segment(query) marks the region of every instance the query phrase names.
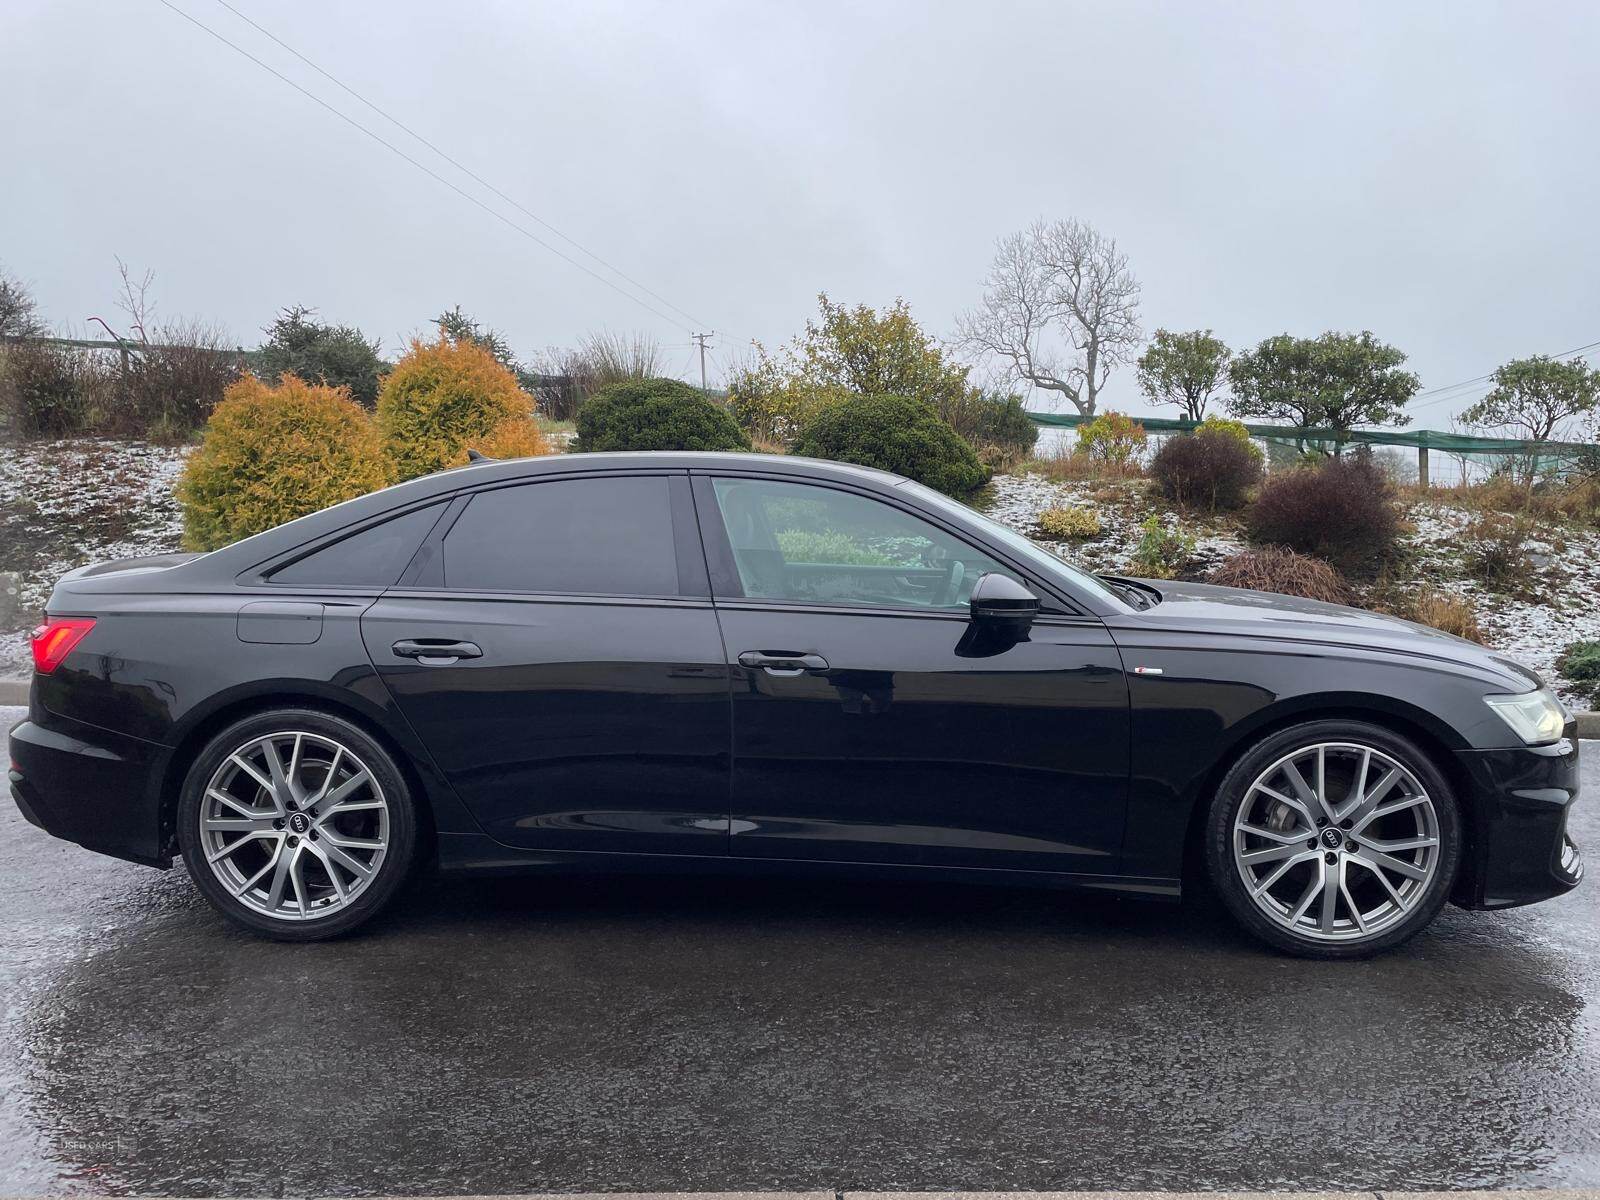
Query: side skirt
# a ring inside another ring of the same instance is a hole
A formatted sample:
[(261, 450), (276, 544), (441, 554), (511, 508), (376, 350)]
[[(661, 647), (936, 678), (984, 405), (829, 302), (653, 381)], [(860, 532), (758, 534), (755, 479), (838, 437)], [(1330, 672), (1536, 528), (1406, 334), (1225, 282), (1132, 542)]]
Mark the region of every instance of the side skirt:
[(578, 851), (544, 851), (508, 847), (484, 835), (442, 833), (438, 834), (438, 870), (441, 875), (457, 878), (471, 876), (486, 877), (531, 874), (648, 874), (667, 875), (807, 876), (918, 881), (945, 880), (969, 884), (1100, 891), (1174, 902), (1181, 898), (1181, 882), (1178, 878), (875, 863), (701, 855), (625, 854)]

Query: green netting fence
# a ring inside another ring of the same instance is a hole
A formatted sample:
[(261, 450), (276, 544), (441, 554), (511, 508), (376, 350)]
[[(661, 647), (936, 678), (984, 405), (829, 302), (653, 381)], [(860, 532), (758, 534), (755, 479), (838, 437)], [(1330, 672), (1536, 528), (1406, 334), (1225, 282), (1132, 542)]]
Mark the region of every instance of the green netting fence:
[[(1253, 438), (1263, 443), (1273, 464), (1286, 464), (1315, 453), (1333, 454), (1352, 446), (1387, 447), (1414, 451), (1420, 483), (1468, 482), (1500, 472), (1547, 477), (1600, 469), (1600, 447), (1589, 443), (1523, 440), (1474, 436), (1435, 430), (1342, 430), (1244, 423)], [(1193, 431), (1199, 423), (1186, 419), (1134, 416), (1149, 434), (1163, 436)], [(1029, 412), (1031, 419), (1041, 427), (1071, 430), (1091, 419), (1080, 415)]]

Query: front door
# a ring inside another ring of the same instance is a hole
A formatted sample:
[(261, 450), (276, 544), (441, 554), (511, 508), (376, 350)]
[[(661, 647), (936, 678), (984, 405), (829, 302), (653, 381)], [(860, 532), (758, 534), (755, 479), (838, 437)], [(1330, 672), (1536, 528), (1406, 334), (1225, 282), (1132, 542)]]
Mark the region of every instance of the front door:
[(367, 649), (389, 691), (445, 775), (488, 834), (507, 845), (552, 850), (726, 855), (728, 825), (729, 739), (728, 676), (684, 474), (572, 476), (479, 491), (444, 518), (423, 554), (427, 575), (388, 593), (361, 619)]
[(732, 476), (697, 479), (696, 492), (733, 684), (733, 853), (747, 856), (1116, 874), (1129, 777), (1128, 693), (1118, 652), (1099, 620), (1063, 610), (1041, 615), (1025, 641), (976, 638), (966, 610), (971, 586), (984, 572), (999, 571), (1029, 584), (1019, 571), (903, 504), (840, 486)]

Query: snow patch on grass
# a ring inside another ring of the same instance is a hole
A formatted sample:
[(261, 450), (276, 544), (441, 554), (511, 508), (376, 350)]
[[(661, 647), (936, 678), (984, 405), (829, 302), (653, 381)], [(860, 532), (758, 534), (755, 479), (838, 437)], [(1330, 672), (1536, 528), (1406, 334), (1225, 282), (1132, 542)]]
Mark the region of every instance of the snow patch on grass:
[(1476, 515), (1440, 501), (1417, 501), (1406, 514), (1415, 531), (1402, 538), (1415, 557), (1414, 578), (1467, 600), (1473, 607), (1489, 645), (1538, 673), (1574, 709), (1587, 709), (1590, 703), (1565, 688), (1554, 665), (1564, 647), (1575, 640), (1600, 640), (1600, 531), (1568, 526), (1542, 528), (1524, 544), (1535, 571), (1529, 579), (1530, 596), (1512, 597), (1495, 593), (1470, 576), (1463, 561), (1463, 540)]
[[(1470, 602), (1490, 646), (1533, 670), (1554, 686), (1572, 708), (1588, 708), (1588, 703), (1563, 688), (1554, 666), (1566, 644), (1579, 639), (1600, 639), (1600, 532), (1577, 528), (1541, 529), (1526, 545), (1537, 571), (1529, 580), (1532, 599), (1495, 594), (1472, 577), (1462, 556), (1465, 533), (1476, 515), (1441, 500), (1412, 502), (1404, 513), (1411, 530), (1401, 536), (1403, 578), (1388, 581), (1390, 587), (1430, 586)], [(1038, 515), (1048, 508), (1082, 506), (1097, 512), (1103, 531), (1097, 539), (1063, 542), (1038, 538), (1077, 566), (1094, 573), (1127, 573), (1146, 518), (1155, 513), (1168, 528), (1179, 525), (1196, 540), (1196, 554), (1181, 574), (1201, 579), (1230, 555), (1247, 547), (1237, 515), (1176, 514), (1142, 479), (1053, 481), (1041, 475), (1002, 475), (993, 480), (985, 508), (989, 515), (1036, 539)]]
[(188, 448), (94, 439), (72, 440), (14, 443), (0, 459), (0, 678), (25, 677), (31, 670), (27, 633), (39, 619), (56, 580), (68, 571), (92, 562), (181, 550), (181, 514), (172, 492)]
[[(1239, 531), (1225, 519), (1180, 518), (1151, 496), (1144, 480), (1080, 481), (1053, 481), (1041, 475), (1001, 475), (992, 480), (987, 514), (1037, 540), (1089, 572), (1104, 574), (1129, 574), (1131, 561), (1142, 535), (1142, 523), (1154, 513), (1168, 529), (1179, 527), (1196, 539), (1195, 553), (1183, 572), (1187, 576), (1200, 577), (1245, 546)], [(1102, 533), (1093, 539), (1056, 541), (1038, 535), (1038, 515), (1048, 508), (1087, 507), (1099, 515)]]

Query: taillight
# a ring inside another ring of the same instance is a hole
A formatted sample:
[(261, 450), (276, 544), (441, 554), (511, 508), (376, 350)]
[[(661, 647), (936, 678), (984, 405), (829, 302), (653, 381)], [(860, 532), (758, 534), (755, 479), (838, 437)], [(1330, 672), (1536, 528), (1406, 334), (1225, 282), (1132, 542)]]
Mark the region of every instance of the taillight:
[(41, 674), (51, 674), (94, 626), (95, 618), (70, 617), (66, 618), (48, 618), (31, 633), (31, 649), (36, 671)]

